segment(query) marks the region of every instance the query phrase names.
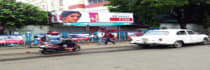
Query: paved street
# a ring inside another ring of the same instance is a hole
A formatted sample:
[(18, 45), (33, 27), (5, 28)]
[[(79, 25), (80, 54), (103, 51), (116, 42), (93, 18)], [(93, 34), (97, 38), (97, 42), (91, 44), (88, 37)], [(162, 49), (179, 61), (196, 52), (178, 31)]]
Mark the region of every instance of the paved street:
[[(39, 49), (40, 48), (34, 48), (18, 47), (0, 47), (0, 61), (4, 61), (19, 60), (28, 59), (35, 58), (54, 56), (60, 55), (59, 56), (72, 54), (72, 52), (62, 53), (56, 53), (45, 55), (40, 54)], [(117, 47), (125, 47), (136, 46), (134, 45), (129, 43), (129, 41), (117, 41), (115, 45), (113, 45), (110, 43), (107, 45), (98, 45), (98, 43), (78, 43), (81, 47), (82, 51), (78, 52), (84, 54), (85, 54), (97, 52), (102, 52), (99, 50), (103, 50), (107, 49), (109, 50), (111, 49), (108, 48), (112, 48), (111, 50), (114, 49), (115, 48), (120, 49)], [(125, 50), (127, 50), (126, 48)]]
[(0, 0), (0, 70), (210, 70), (210, 0)]
[[(119, 47), (115, 46), (103, 48), (85, 49), (79, 52), (73, 53), (64, 53), (54, 54), (42, 55), (38, 53), (22, 54), (17, 54), (11, 55), (1, 54), (0, 70), (71, 70), (123, 70), (208, 70), (210, 69), (209, 64), (210, 66), (210, 45), (187, 45), (186, 47), (180, 48), (167, 48), (163, 47), (159, 48), (152, 48), (140, 49), (133, 45), (128, 46), (127, 44), (127, 46), (123, 46)], [(15, 58), (11, 56), (13, 56), (17, 57), (17, 59), (9, 60), (1, 59), (4, 58)]]

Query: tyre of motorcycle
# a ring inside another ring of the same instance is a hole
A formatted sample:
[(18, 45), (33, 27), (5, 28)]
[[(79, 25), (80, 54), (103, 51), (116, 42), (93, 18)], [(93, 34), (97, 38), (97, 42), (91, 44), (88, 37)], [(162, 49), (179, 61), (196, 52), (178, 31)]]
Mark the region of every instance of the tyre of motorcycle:
[(45, 48), (41, 48), (40, 51), (41, 54), (47, 54), (48, 53), (46, 49)]
[(76, 47), (71, 51), (75, 52), (80, 51), (80, 46)]

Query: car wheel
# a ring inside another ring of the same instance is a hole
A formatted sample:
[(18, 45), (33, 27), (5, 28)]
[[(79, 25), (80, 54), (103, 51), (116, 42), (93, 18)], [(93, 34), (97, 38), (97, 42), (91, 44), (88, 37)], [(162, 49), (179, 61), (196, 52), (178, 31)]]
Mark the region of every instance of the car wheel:
[(147, 47), (147, 45), (138, 45), (137, 44), (138, 48), (143, 49)]
[(207, 45), (208, 44), (208, 40), (206, 39), (204, 39), (202, 43), (203, 45)]
[(174, 48), (179, 48), (183, 46), (183, 43), (179, 41), (178, 41), (174, 43)]

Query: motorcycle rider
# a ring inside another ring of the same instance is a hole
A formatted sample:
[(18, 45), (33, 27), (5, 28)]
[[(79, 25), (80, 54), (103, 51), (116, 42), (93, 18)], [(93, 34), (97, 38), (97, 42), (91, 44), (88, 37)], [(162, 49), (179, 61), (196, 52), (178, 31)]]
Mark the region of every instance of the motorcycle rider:
[(65, 39), (61, 39), (63, 40), (62, 45), (63, 46), (65, 50), (72, 50), (74, 46), (76, 46), (75, 42), (74, 44), (72, 40), (73, 39), (67, 38)]
[(65, 50), (72, 50), (74, 46), (76, 46), (75, 42), (74, 44), (71, 38), (70, 37), (68, 38), (62, 38), (59, 34), (58, 32), (51, 32), (49, 36), (48, 34), (48, 38), (47, 38), (50, 44), (54, 44), (59, 45), (63, 47), (64, 47)]
[(51, 44), (61, 44), (62, 42), (62, 40), (61, 35), (60, 37), (58, 32), (51, 32), (50, 35), (47, 35), (47, 41)]

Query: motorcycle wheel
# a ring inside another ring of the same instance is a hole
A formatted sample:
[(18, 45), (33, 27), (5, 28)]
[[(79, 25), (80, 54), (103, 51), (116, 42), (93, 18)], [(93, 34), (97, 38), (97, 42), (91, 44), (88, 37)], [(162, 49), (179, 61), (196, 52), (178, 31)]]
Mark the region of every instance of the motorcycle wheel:
[(73, 50), (73, 52), (81, 51), (80, 50), (80, 45), (79, 47), (75, 47)]
[(42, 48), (43, 49), (40, 49), (41, 54), (47, 54), (47, 53), (46, 49)]

